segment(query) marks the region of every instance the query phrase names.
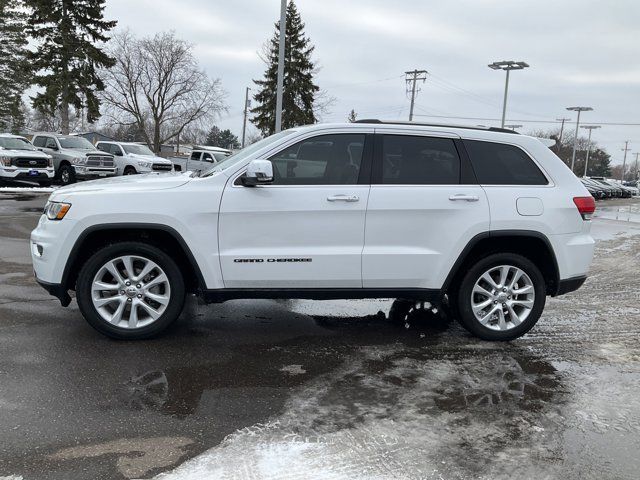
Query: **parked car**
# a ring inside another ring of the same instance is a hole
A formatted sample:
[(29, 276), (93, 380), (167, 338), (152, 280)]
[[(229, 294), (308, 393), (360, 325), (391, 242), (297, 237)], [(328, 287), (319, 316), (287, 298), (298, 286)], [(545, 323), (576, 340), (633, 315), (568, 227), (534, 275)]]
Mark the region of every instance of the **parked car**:
[(617, 190), (611, 186), (610, 185), (599, 182), (590, 178), (585, 178), (583, 179), (596, 188), (599, 188), (605, 191), (607, 198), (612, 198), (617, 196)]
[(85, 138), (77, 136), (52, 133), (36, 133), (32, 140), (34, 146), (48, 155), (52, 156), (57, 180), (66, 185), (73, 183), (80, 179), (93, 179), (114, 176), (116, 171), (113, 155), (98, 150)]
[(612, 194), (612, 190), (608, 191), (605, 187), (587, 178), (580, 178), (580, 180), (590, 192), (594, 198), (601, 199), (609, 198)]
[(591, 179), (600, 183), (604, 185), (607, 185), (614, 189), (616, 193), (615, 195), (620, 198), (627, 198), (631, 197), (631, 192), (625, 189), (621, 184), (611, 180), (607, 180), (606, 178), (602, 177), (591, 177)]
[(158, 172), (168, 172), (173, 171), (173, 162), (155, 155), (146, 145), (130, 142), (102, 141), (96, 142), (96, 148), (102, 151), (113, 155), (117, 169), (117, 175), (129, 175), (141, 173)]
[(125, 177), (62, 188), (51, 194), (41, 221), (31, 235), (31, 250), (36, 280), (67, 307), (71, 300), (68, 290), (74, 290), (81, 313), (96, 330), (118, 339), (140, 339), (159, 334), (180, 316), (187, 291), (211, 303), (240, 298), (401, 298), (438, 305), (447, 301), (454, 315), (470, 332), (486, 340), (509, 340), (528, 332), (539, 319), (547, 298), (576, 290), (585, 281), (595, 247), (590, 231), (595, 202), (583, 185), (556, 155), (539, 140), (504, 129), (432, 125), (368, 120), (345, 124), (320, 124), (283, 131), (253, 144), (197, 176), (185, 173)]
[(171, 159), (175, 166), (176, 171), (186, 171), (201, 172), (209, 169), (215, 164), (224, 160), (233, 153), (229, 150), (217, 147), (195, 147), (188, 157), (172, 157)]
[(54, 171), (52, 157), (38, 150), (24, 137), (5, 133), (0, 135), (0, 180), (5, 179), (18, 180), (20, 179), (34, 181), (38, 182), (41, 186), (49, 186), (54, 176)]

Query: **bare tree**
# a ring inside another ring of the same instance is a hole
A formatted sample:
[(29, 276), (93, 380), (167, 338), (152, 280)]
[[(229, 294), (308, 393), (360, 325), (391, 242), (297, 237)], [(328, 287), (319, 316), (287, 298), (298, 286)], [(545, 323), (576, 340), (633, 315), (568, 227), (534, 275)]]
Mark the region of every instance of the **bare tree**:
[(226, 109), (224, 101), (225, 95), (219, 79), (211, 79), (200, 68), (192, 52), (192, 45), (176, 37), (174, 32), (159, 33), (151, 37), (137, 39), (128, 30), (115, 34), (109, 45), (109, 55), (116, 59), (116, 65), (102, 73), (106, 88), (101, 97), (107, 107), (106, 115), (112, 122), (124, 126), (135, 126), (143, 135), (149, 147), (159, 153), (161, 144), (179, 141), (181, 135), (186, 129), (203, 128)]

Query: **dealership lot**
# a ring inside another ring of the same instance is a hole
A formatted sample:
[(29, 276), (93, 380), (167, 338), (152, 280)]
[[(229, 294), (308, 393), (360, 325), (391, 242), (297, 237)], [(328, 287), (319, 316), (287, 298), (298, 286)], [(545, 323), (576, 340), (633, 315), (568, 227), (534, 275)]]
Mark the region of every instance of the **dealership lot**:
[(637, 478), (637, 453), (640, 449), (640, 346), (639, 268), (640, 248), (640, 201), (634, 199), (601, 201), (592, 230), (599, 241), (590, 278), (581, 290), (549, 301), (542, 318), (532, 332), (512, 343), (488, 343), (473, 338), (455, 323), (447, 327), (418, 319), (406, 330), (385, 319), (392, 301), (236, 301), (204, 307), (191, 300), (179, 323), (160, 339), (142, 342), (112, 342), (91, 329), (81, 317), (74, 301), (67, 310), (35, 284), (32, 274), (27, 240), (47, 197), (28, 192), (0, 196), (0, 477), (14, 475), (29, 479), (106, 478), (146, 478), (178, 468), (162, 478), (283, 478), (284, 474), (308, 478)]

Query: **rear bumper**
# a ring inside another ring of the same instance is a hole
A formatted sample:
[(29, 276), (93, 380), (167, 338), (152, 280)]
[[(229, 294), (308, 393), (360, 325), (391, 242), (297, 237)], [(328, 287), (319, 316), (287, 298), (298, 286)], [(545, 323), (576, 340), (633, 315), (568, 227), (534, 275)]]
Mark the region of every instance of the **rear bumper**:
[(40, 280), (36, 277), (37, 283), (41, 286), (50, 294), (55, 297), (59, 299), (63, 307), (67, 307), (71, 302), (71, 298), (69, 294), (67, 289), (60, 284), (49, 283), (44, 281)]
[(559, 281), (556, 291), (553, 296), (557, 296), (572, 292), (577, 290), (583, 285), (587, 278), (586, 274), (585, 276), (579, 276)]

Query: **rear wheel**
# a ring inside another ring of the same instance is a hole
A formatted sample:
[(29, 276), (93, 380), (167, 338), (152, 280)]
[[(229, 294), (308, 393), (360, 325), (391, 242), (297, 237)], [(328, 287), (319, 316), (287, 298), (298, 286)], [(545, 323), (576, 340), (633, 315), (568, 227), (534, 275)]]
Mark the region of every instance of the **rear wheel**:
[(462, 279), (456, 300), (459, 319), (463, 326), (473, 334), (485, 340), (511, 340), (519, 337), (531, 329), (541, 316), (546, 300), (546, 289), (544, 279), (539, 269), (528, 258), (515, 254), (495, 254), (482, 259), (472, 267)]
[(79, 307), (86, 320), (96, 329), (107, 336), (119, 339), (142, 339), (154, 336), (166, 329), (181, 313), (185, 297), (184, 279), (177, 265), (169, 256), (157, 248), (143, 243), (133, 242), (123, 242), (105, 248), (95, 253), (83, 266), (79, 274), (76, 287), (76, 294)]

